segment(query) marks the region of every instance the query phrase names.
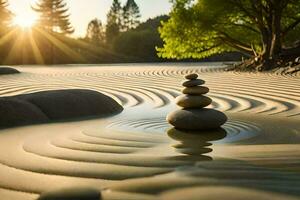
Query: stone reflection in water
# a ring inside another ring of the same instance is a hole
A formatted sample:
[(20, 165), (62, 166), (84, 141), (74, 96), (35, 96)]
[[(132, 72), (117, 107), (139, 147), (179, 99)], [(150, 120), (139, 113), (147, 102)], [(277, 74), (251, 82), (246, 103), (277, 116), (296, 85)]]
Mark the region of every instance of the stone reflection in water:
[[(195, 156), (204, 156), (203, 153), (204, 154), (209, 153), (213, 151), (211, 147), (212, 143), (211, 142), (215, 141), (220, 140), (226, 137), (227, 133), (225, 129), (221, 128), (216, 130), (198, 131), (191, 131), (179, 130), (175, 128), (172, 128), (167, 131), (168, 136), (174, 140), (179, 143), (174, 144), (173, 146), (176, 150), (176, 151), (186, 155)], [(206, 158), (211, 160), (211, 157), (207, 156), (205, 156)]]

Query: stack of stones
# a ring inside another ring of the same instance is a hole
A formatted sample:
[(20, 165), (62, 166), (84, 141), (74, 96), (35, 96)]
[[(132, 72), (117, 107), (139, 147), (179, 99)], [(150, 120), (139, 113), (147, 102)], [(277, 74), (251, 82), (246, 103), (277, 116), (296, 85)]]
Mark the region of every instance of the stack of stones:
[(212, 103), (212, 99), (204, 95), (209, 92), (209, 88), (203, 86), (206, 82), (198, 78), (198, 74), (190, 74), (184, 77), (188, 80), (183, 82), (183, 86), (185, 87), (182, 91), (183, 94), (176, 98), (176, 104), (183, 108), (170, 113), (167, 117), (167, 121), (171, 124), (177, 129), (192, 130), (204, 130), (217, 129), (225, 123), (226, 123), (227, 119), (226, 115), (219, 111), (213, 109), (205, 108)]

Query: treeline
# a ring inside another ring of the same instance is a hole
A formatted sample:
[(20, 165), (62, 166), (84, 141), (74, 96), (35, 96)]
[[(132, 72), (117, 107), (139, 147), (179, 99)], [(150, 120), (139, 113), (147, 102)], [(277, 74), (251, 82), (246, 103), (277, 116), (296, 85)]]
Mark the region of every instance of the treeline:
[[(157, 62), (170, 61), (157, 57), (156, 48), (163, 46), (163, 42), (159, 34), (158, 29), (162, 21), (166, 21), (170, 18), (167, 16), (159, 16), (141, 23), (141, 15), (139, 7), (134, 0), (128, 0), (123, 6), (119, 0), (114, 0), (107, 16), (106, 24), (102, 23), (99, 19), (92, 19), (87, 26), (86, 37), (76, 39), (69, 36), (75, 31), (70, 21), (70, 15), (67, 3), (63, 0), (39, 0), (36, 4), (32, 6), (32, 9), (39, 14), (39, 19), (33, 28), (26, 30), (12, 25), (13, 14), (8, 8), (8, 0), (0, 0), (0, 64), (61, 64), (72, 63), (76, 64), (87, 63), (87, 64), (100, 63), (131, 62)], [(183, 61), (196, 61), (191, 59)]]
[[(110, 10), (107, 15), (107, 22), (105, 25), (98, 19), (94, 19), (88, 24), (86, 36), (83, 38), (75, 39), (69, 36), (75, 31), (70, 21), (70, 16), (67, 4), (64, 0), (40, 0), (31, 8), (39, 14), (39, 19), (34, 27), (29, 30), (25, 30), (16, 26), (12, 26), (13, 14), (8, 8), (8, 0), (0, 0), (0, 59), (1, 64), (48, 64), (81, 63), (98, 63), (121, 62), (132, 62), (155, 61), (159, 60), (156, 54), (155, 47), (161, 43), (157, 29), (160, 23), (161, 16), (154, 20), (149, 20), (145, 23), (141, 24), (140, 20), (141, 16), (139, 7), (134, 0), (128, 0), (123, 6), (118, 0), (114, 0)], [(152, 21), (155, 26), (151, 25)]]
[(114, 41), (122, 32), (126, 32), (130, 30), (134, 29), (140, 24), (140, 20), (141, 14), (138, 6), (134, 0), (128, 0), (126, 4), (123, 7), (119, 1), (120, 0), (114, 0), (110, 10), (107, 15), (107, 23), (105, 27), (102, 23), (100, 19), (93, 19), (88, 25), (86, 37), (85, 39), (89, 41), (94, 43), (111, 45)]
[(107, 15), (107, 22), (104, 26), (100, 19), (94, 19), (88, 24), (86, 36), (83, 40), (102, 46), (107, 49), (109, 49), (116, 54), (124, 56), (126, 59), (122, 61), (135, 62), (162, 62), (167, 60), (158, 57), (156, 51), (156, 47), (164, 45), (161, 39), (157, 28), (160, 26), (162, 21), (166, 21), (169, 17), (166, 15), (158, 16), (152, 19), (149, 19), (145, 22), (141, 23), (140, 19), (141, 15), (139, 7), (134, 0), (128, 0), (123, 6), (119, 0), (114, 0), (110, 9)]

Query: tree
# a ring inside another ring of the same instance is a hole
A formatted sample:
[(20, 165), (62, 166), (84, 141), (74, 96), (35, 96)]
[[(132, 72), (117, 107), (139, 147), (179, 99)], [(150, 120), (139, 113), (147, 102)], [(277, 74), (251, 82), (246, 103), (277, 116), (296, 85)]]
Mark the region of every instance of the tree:
[(127, 2), (125, 6), (123, 8), (123, 20), (122, 27), (123, 31), (125, 31), (136, 28), (139, 25), (140, 21), (141, 14), (140, 13), (139, 7), (134, 0), (127, 0)]
[(36, 3), (36, 7), (32, 7), (32, 9), (40, 14), (39, 25), (41, 27), (50, 32), (56, 32), (66, 34), (70, 34), (74, 32), (74, 30), (69, 20), (69, 17), (67, 5), (64, 1), (65, 0), (38, 0), (40, 1)]
[(90, 21), (88, 25), (87, 31), (86, 38), (94, 43), (103, 43), (104, 41), (104, 32), (101, 20), (95, 19), (91, 21)]
[(160, 29), (160, 34), (164, 41), (164, 46), (158, 49), (158, 54), (163, 57), (168, 58), (204, 58), (215, 54), (238, 50), (251, 57), (251, 67), (256, 67), (261, 70), (267, 70), (276, 67), (286, 60), (285, 54), (296, 49), (300, 49), (300, 45), (293, 46), (299, 38), (300, 30), (300, 0), (202, 0), (195, 1), (190, 0), (173, 0), (173, 8), (168, 22), (164, 23)]
[(0, 33), (8, 28), (10, 23), (11, 23), (12, 15), (12, 13), (7, 9), (8, 5), (8, 4), (7, 0), (0, 0)]
[(106, 39), (107, 43), (112, 44), (113, 40), (119, 35), (121, 28), (122, 15), (122, 11), (121, 2), (120, 4), (119, 0), (114, 0), (109, 12), (107, 15), (106, 35)]

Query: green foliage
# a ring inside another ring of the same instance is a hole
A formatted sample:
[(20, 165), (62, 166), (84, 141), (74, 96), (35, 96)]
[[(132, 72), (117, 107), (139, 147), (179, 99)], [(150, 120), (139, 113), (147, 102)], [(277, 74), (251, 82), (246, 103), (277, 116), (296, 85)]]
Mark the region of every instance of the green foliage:
[(32, 7), (32, 9), (40, 14), (39, 25), (39, 27), (41, 27), (46, 30), (50, 32), (54, 32), (66, 34), (70, 34), (74, 32), (74, 30), (69, 20), (69, 17), (67, 5), (64, 1), (65, 0), (39, 0), (39, 2), (37, 2), (35, 7)]
[(91, 21), (90, 21), (88, 25), (87, 30), (86, 38), (87, 40), (92, 42), (98, 44), (104, 43), (105, 37), (103, 28), (101, 20), (95, 19)]
[(287, 0), (228, 0), (173, 0), (173, 8), (168, 21), (162, 24), (162, 26), (159, 30), (164, 43), (163, 47), (157, 49), (159, 56), (166, 58), (204, 58), (216, 54), (233, 51), (239, 51), (251, 56), (262, 55), (268, 51), (270, 58), (280, 52), (280, 49), (293, 43), (299, 39), (300, 31), (300, 0), (294, 0), (293, 1)]
[(300, 28), (299, 24), (300, 20), (300, 1), (291, 1), (288, 5), (287, 11), (283, 13), (284, 17), (284, 20), (282, 20), (282, 27), (283, 25), (284, 29), (288, 29), (290, 31), (285, 30), (284, 32), (285, 36), (284, 39), (283, 37), (285, 45), (288, 46), (294, 45), (295, 41), (299, 41), (300, 39)]

